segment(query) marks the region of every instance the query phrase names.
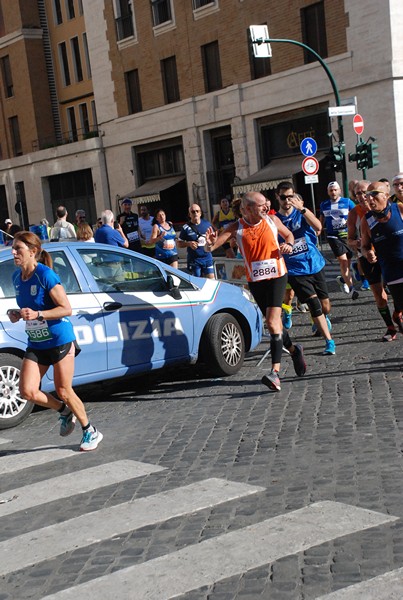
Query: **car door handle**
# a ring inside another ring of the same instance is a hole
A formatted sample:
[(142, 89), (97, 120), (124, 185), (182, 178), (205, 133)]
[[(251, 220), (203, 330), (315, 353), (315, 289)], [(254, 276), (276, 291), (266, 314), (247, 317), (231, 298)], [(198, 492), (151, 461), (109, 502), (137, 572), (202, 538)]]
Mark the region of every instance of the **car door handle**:
[(103, 304), (103, 308), (107, 311), (116, 311), (123, 307), (122, 303), (118, 302), (106, 302)]

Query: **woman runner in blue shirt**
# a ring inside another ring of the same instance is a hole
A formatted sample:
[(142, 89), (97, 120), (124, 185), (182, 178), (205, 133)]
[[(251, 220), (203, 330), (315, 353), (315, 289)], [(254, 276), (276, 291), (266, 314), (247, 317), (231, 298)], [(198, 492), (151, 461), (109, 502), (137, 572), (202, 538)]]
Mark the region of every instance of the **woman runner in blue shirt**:
[[(60, 435), (64, 437), (72, 433), (77, 418), (80, 423), (83, 431), (80, 451), (95, 450), (103, 437), (102, 433), (90, 424), (83, 404), (72, 388), (72, 382), (74, 371), (74, 360), (79, 351), (72, 325), (67, 317), (72, 313), (69, 301), (58, 276), (51, 268), (52, 262), (50, 255), (42, 249), (40, 239), (32, 232), (22, 231), (15, 235), (12, 246), (12, 252), (17, 269), (13, 275), (13, 282), (16, 293), (16, 299), (19, 309), (9, 309), (8, 314), (10, 321), (14, 323), (23, 318), (28, 338), (28, 345), (22, 364), (19, 385), (21, 396), (30, 402), (59, 411)], [(55, 389), (60, 400), (48, 393), (40, 390), (40, 382), (52, 364), (53, 368)]]

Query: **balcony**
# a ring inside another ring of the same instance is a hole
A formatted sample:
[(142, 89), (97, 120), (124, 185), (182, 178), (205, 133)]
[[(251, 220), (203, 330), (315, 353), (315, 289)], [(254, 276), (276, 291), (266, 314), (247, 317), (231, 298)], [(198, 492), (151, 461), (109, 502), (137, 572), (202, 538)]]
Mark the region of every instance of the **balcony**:
[(32, 151), (37, 151), (72, 143), (85, 140), (96, 137), (99, 137), (100, 132), (97, 126), (91, 129), (79, 129), (72, 131), (63, 132), (60, 137), (53, 136), (49, 137), (46, 137), (32, 141)]

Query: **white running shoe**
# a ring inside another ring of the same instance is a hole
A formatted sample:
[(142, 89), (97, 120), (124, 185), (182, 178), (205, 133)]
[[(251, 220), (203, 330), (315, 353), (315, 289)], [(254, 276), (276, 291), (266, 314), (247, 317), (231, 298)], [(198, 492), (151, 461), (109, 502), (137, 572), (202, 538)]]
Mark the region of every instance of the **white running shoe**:
[(341, 291), (347, 294), (351, 293), (350, 292), (348, 285), (346, 284), (341, 276), (337, 276), (336, 279), (339, 285)]
[(80, 451), (91, 451), (96, 449), (98, 445), (103, 439), (103, 434), (94, 427), (91, 426), (90, 429), (86, 430), (83, 435), (80, 446)]

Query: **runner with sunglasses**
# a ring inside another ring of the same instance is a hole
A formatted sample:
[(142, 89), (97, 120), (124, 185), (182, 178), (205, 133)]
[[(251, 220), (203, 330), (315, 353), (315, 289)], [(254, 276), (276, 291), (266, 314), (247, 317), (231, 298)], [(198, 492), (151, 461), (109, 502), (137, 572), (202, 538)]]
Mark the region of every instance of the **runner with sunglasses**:
[(194, 204), (189, 207), (189, 214), (190, 220), (182, 226), (176, 245), (180, 248), (187, 248), (187, 268), (191, 274), (199, 277), (202, 276), (206, 278), (214, 279), (214, 272), (213, 259), (211, 251), (206, 251), (205, 247), (206, 241), (206, 233), (212, 226), (210, 222), (202, 218), (202, 212), (199, 205)]

